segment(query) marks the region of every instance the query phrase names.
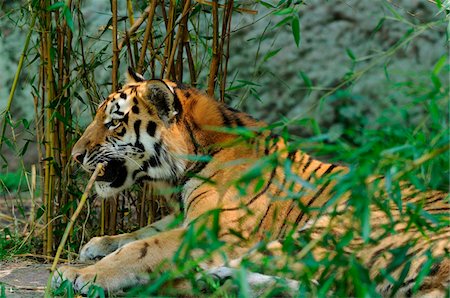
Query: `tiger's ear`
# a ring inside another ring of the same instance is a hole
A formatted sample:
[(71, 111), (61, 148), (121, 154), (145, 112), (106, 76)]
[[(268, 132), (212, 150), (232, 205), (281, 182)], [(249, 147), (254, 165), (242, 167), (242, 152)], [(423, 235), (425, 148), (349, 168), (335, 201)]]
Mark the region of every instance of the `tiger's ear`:
[(156, 107), (157, 113), (159, 117), (167, 128), (176, 118), (181, 112), (181, 105), (178, 98), (174, 94), (172, 89), (164, 82), (160, 80), (149, 80), (147, 87), (147, 93), (146, 95), (149, 101)]
[(136, 83), (145, 81), (145, 79), (142, 75), (137, 73), (130, 67), (128, 67), (127, 76), (126, 84), (134, 84)]

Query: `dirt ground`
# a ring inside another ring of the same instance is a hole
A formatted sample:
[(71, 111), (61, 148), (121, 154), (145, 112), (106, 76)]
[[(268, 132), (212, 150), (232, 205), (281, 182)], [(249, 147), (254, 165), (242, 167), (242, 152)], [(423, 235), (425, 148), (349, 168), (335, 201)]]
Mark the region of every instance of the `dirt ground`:
[(42, 264), (24, 259), (18, 259), (11, 261), (0, 261), (0, 287), (3, 287), (7, 298), (32, 297), (43, 297), (47, 280), (49, 274), (50, 264)]

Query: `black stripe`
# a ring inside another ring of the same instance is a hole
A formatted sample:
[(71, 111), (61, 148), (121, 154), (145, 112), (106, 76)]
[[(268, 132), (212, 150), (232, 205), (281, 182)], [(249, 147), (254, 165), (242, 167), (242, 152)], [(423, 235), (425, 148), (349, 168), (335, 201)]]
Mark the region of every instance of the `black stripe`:
[[(260, 229), (264, 220), (267, 216), (270, 210), (274, 203), (270, 202), (268, 207), (264, 215), (261, 219), (255, 231), (259, 232)], [(287, 179), (285, 175), (283, 179), (283, 180), (280, 186), (280, 188), (275, 194), (273, 197), (276, 199), (277, 199), (283, 190), (284, 187), (287, 181)]]
[(424, 210), (429, 212), (432, 211), (446, 211), (450, 210), (450, 206), (445, 206), (447, 207), (435, 208), (424, 208)]
[(157, 126), (155, 122), (153, 121), (149, 121), (147, 125), (147, 133), (152, 137), (156, 136), (155, 135), (156, 128)]
[(302, 173), (304, 173), (311, 163), (312, 162), (312, 158), (308, 155), (305, 157), (307, 157), (307, 161), (303, 168)]
[(147, 164), (147, 162), (149, 166), (152, 167), (156, 167), (161, 165), (161, 162), (159, 156), (155, 155), (151, 157), (150, 158), (150, 159), (144, 163)]
[(151, 228), (155, 230), (155, 231), (159, 233), (160, 232), (161, 232), (163, 231), (155, 226), (150, 226)]
[(136, 105), (135, 104), (132, 108), (132, 112), (136, 114), (139, 114), (139, 107)]
[[(325, 182), (308, 203), (306, 206), (306, 207), (310, 207), (314, 202), (323, 192), (329, 185), (331, 182), (331, 180), (329, 180)], [(330, 173), (335, 167), (336, 169), (336, 165), (332, 164), (329, 167), (321, 177)], [(297, 218), (295, 222), (295, 226), (297, 226), (303, 217), (305, 213), (306, 212), (301, 212), (301, 213)]]
[[(433, 194), (433, 195), (424, 199), (425, 206), (429, 204), (431, 204), (441, 200), (444, 200), (446, 198), (446, 194)], [(432, 200), (429, 200), (435, 196), (438, 196), (436, 197)]]
[[(217, 171), (213, 173), (213, 174), (208, 177), (205, 177), (203, 182), (198, 185), (198, 186), (193, 189), (191, 193), (192, 193), (197, 190), (197, 189), (205, 184), (210, 182), (212, 178), (220, 172), (221, 172), (221, 170), (217, 170)], [(179, 184), (181, 185), (183, 185), (187, 182), (186, 181), (190, 179), (191, 177), (187, 178), (184, 179), (186, 180), (181, 180), (184, 182)]]
[(237, 126), (241, 127), (245, 127), (245, 125), (241, 120), (239, 116), (240, 115), (235, 115), (235, 116), (234, 120)]
[(218, 106), (218, 109), (222, 117), (223, 122), (225, 127), (231, 127), (232, 125), (231, 119), (227, 116), (225, 111), (222, 106)]
[(393, 244), (392, 243), (388, 245), (379, 249), (374, 252), (373, 253), (367, 264), (366, 263), (366, 268), (371, 268), (379, 257), (380, 257), (382, 253), (388, 250), (392, 247)]
[[(275, 166), (271, 173), (268, 183), (266, 185), (263, 190), (262, 190), (256, 195), (248, 202), (244, 205), (248, 206), (255, 202), (258, 198), (266, 192), (272, 184), (272, 181), (275, 175), (277, 167)], [(226, 208), (220, 210), (222, 211), (235, 211), (241, 209), (240, 207), (235, 207), (233, 208)]]
[(129, 116), (128, 112), (121, 120), (122, 122), (128, 125)]
[(211, 191), (209, 190), (205, 190), (207, 191), (204, 191), (200, 193), (191, 199), (189, 201), (187, 206), (185, 210), (185, 212), (188, 212), (194, 202), (202, 196), (207, 193)]
[(140, 250), (140, 254), (139, 259), (141, 259), (145, 257), (147, 255), (149, 246), (151, 246), (146, 242), (144, 242), (144, 244), (142, 248)]
[(181, 103), (176, 93), (176, 92), (172, 95), (174, 96), (173, 101), (174, 110), (177, 112), (176, 117), (177, 120), (180, 120), (183, 113), (183, 108)]
[(142, 121), (140, 120), (136, 120), (136, 122), (134, 124), (134, 128), (136, 135), (136, 142), (138, 142), (140, 137), (140, 126)]
[(230, 111), (234, 113), (239, 113), (242, 112), (238, 110), (228, 106), (225, 107)]
[[(280, 232), (277, 238), (284, 238), (287, 228), (287, 221), (291, 212), (294, 210), (296, 204), (295, 200), (292, 200), (289, 210), (286, 216), (282, 226), (280, 229)], [(320, 169), (323, 164), (322, 163), (318, 165), (316, 169), (312, 170), (310, 174), (305, 180), (306, 182), (310, 182), (311, 179), (314, 173), (319, 169)], [(306, 155), (307, 158), (311, 158), (306, 154), (302, 156), (302, 160)], [(301, 209), (300, 211), (300, 214), (304, 213)], [(304, 179), (301, 177), (300, 177), (300, 178)], [(302, 191), (302, 189), (299, 190)]]
[(195, 155), (198, 154), (199, 145), (192, 129), (191, 124), (190, 126), (189, 122), (185, 121), (185, 126), (188, 132), (191, 142), (194, 147), (194, 152), (193, 152)]
[[(290, 213), (291, 213), (295, 206), (295, 202), (294, 199), (291, 203), (291, 204), (283, 222), (282, 226), (280, 227), (280, 231), (277, 237), (279, 239), (281, 239), (285, 237), (285, 231), (287, 228), (287, 224), (289, 217)], [(300, 212), (302, 212), (301, 209)]]
[(135, 147), (140, 148), (143, 152), (145, 149), (143, 145), (140, 141), (140, 126), (142, 121), (140, 120), (136, 120), (136, 122), (134, 124), (134, 129), (136, 134), (136, 138)]
[(127, 131), (125, 127), (122, 127), (121, 131), (119, 132), (117, 132), (117, 136), (122, 137), (126, 134)]
[(255, 230), (257, 232), (259, 232), (261, 228), (264, 221), (273, 205), (273, 202), (271, 202), (270, 204), (269, 202), (269, 207), (267, 209), (265, 213), (261, 219)]

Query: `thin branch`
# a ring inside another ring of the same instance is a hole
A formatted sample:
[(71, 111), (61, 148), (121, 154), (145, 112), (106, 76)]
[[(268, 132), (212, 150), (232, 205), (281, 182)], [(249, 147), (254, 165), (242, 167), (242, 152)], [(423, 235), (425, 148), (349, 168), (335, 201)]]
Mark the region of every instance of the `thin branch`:
[(20, 74), (23, 67), (23, 65), (28, 48), (31, 37), (32, 32), (33, 32), (36, 19), (36, 13), (33, 13), (30, 28), (26, 37), (25, 44), (22, 51), (19, 61), (18, 65), (13, 82), (10, 92), (7, 104), (4, 115), (3, 124), (1, 133), (0, 138), (0, 152), (1, 150), (5, 134), (7, 119), (11, 117), (10, 110), (19, 79)]
[[(229, 57), (230, 41), (231, 21), (232, 13), (234, 2), (233, 0), (229, 0), (225, 9), (224, 14), (222, 32), (220, 48), (223, 54), (224, 62), (221, 63), (222, 73), (221, 72), (220, 91), (220, 100), (224, 103), (227, 72), (228, 63)], [(226, 41), (226, 49), (224, 52), (225, 39)]]
[(218, 8), (218, 4), (217, 0), (212, 1), (212, 11), (213, 25), (212, 23), (213, 30), (212, 53), (212, 57), (211, 61), (209, 74), (207, 94), (213, 97), (214, 93), (216, 80), (220, 62), (220, 56), (219, 41)]
[[(258, 13), (258, 11), (256, 10), (247, 9), (243, 8), (234, 8), (234, 10), (238, 11), (238, 12), (250, 14), (254, 15)], [(197, 2), (204, 5), (213, 6), (214, 8), (214, 1), (200, 0), (196, 0), (196, 2)], [(219, 4), (218, 5), (219, 8), (223, 8), (227, 5)]]
[(157, 4), (157, 1), (153, 0), (151, 3), (148, 15), (147, 24), (145, 31), (144, 38), (140, 54), (139, 60), (137, 64), (137, 71), (138, 73), (142, 73), (145, 56), (147, 50), (148, 44), (148, 42), (151, 36), (153, 21), (154, 16)]
[(57, 250), (51, 269), (51, 272), (48, 278), (45, 296), (50, 298), (51, 287), (51, 283), (53, 275), (56, 269), (57, 264), (70, 232), (72, 230), (73, 226), (85, 203), (87, 199), (91, 189), (98, 175), (103, 168), (103, 164), (99, 163), (96, 168), (89, 181), (77, 207), (74, 213), (71, 217), (67, 225), (60, 243)]
[(421, 156), (421, 157), (414, 160), (403, 170), (394, 175), (393, 179), (396, 180), (400, 179), (403, 176), (410, 172), (424, 163), (432, 159), (445, 152), (448, 152), (450, 148), (450, 144), (448, 144), (444, 146), (436, 149)]
[[(130, 37), (134, 35), (134, 34), (139, 28), (147, 18), (149, 13), (150, 7), (151, 6), (147, 7), (139, 18), (130, 28), (124, 36), (125, 36), (126, 39), (127, 36)], [(126, 43), (126, 41), (125, 39), (123, 40), (122, 40), (118, 47), (119, 50), (121, 50)]]
[(119, 53), (120, 51), (118, 47), (118, 42), (117, 37), (118, 39), (117, 16), (117, 0), (111, 0), (112, 23), (112, 44), (113, 48), (112, 65), (112, 91), (116, 91), (118, 88), (118, 81)]
[(171, 54), (174, 40), (173, 35), (175, 27), (175, 21), (176, 3), (174, 0), (170, 0), (169, 3), (169, 12), (166, 25), (166, 30), (167, 34), (165, 40), (165, 46), (164, 51), (163, 64), (161, 68), (161, 77), (169, 78), (174, 75), (171, 72), (167, 71), (167, 75), (166, 72), (166, 68), (171, 71), (172, 67), (168, 66), (169, 58)]
[[(186, 25), (190, 8), (190, 0), (186, 0), (183, 10), (182, 14), (182, 18), (180, 21), (178, 29), (175, 40), (172, 46), (172, 48), (168, 62), (167, 66), (168, 65), (166, 77), (168, 78), (173, 69), (175, 53), (178, 46), (179, 44), (180, 46), (179, 52), (180, 51), (180, 49), (182, 54), (183, 46), (183, 39), (182, 39), (184, 31), (185, 31), (185, 27), (182, 27)], [(182, 69), (181, 72), (182, 74)]]
[(190, 82), (193, 87), (196, 87), (197, 85), (197, 78), (195, 69), (195, 65), (190, 47), (190, 45), (188, 41), (185, 45), (186, 52), (188, 63), (189, 70), (190, 76)]

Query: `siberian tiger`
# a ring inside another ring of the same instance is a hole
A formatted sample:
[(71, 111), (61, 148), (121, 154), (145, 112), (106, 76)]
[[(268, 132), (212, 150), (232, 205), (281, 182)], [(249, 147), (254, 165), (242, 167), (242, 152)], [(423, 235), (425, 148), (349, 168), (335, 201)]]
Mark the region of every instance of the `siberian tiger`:
[[(99, 107), (95, 117), (73, 148), (72, 157), (91, 173), (99, 162), (105, 164), (104, 170), (94, 184), (100, 197), (110, 197), (145, 179), (159, 186), (161, 182), (182, 187), (178, 199), (182, 206), (184, 219), (180, 227), (167, 229), (173, 217), (168, 217), (135, 232), (114, 236), (94, 237), (80, 251), (80, 261), (92, 260), (101, 257), (100, 261), (83, 268), (64, 266), (54, 276), (54, 287), (66, 278), (73, 283), (74, 289), (86, 293), (90, 282), (111, 292), (145, 282), (149, 272), (161, 270), (160, 265), (173, 258), (189, 229), (198, 224), (212, 225), (214, 216), (201, 218), (206, 214), (215, 213), (218, 226), (217, 236), (224, 244), (225, 255), (219, 254), (201, 264), (208, 273), (220, 278), (228, 278), (244, 256), (258, 260), (258, 252), (252, 253), (254, 247), (261, 241), (265, 242), (270, 252), (281, 260), (288, 260), (294, 256), (282, 256), (282, 242), (288, 234), (293, 239), (302, 233), (311, 233), (311, 241), (317, 241), (326, 230), (338, 237), (356, 224), (351, 216), (345, 216), (350, 208), (346, 203), (352, 191), (336, 194), (332, 189), (348, 171), (347, 167), (322, 162), (295, 148), (290, 148), (283, 139), (259, 129), (266, 124), (213, 99), (196, 89), (165, 80), (147, 80), (129, 69), (129, 81), (120, 91), (111, 94)], [(354, 236), (347, 248), (368, 268), (371, 278), (378, 278), (380, 273), (394, 258), (393, 250), (406, 244), (411, 244), (407, 252), (411, 261), (405, 277), (404, 266), (400, 266), (391, 272), (394, 281), (402, 276), (404, 282), (396, 290), (396, 295), (411, 295), (415, 281), (427, 260), (426, 251), (438, 260), (431, 267), (417, 291), (416, 295), (444, 296), (448, 285), (450, 264), (448, 256), (450, 230), (447, 226), (437, 232), (433, 229), (423, 232), (398, 220), (401, 206), (391, 203), (389, 214), (375, 207), (371, 207), (372, 230), (370, 238), (379, 240), (361, 250), (353, 249), (363, 242), (360, 237)], [(449, 213), (448, 194), (440, 191), (421, 192), (406, 183), (402, 188), (403, 208), (408, 204), (416, 205), (429, 214)], [(251, 272), (248, 277), (250, 286), (273, 282), (275, 277)], [(393, 294), (392, 280), (382, 279), (376, 289), (383, 297)], [(246, 127), (257, 136), (246, 141), (228, 129), (235, 127)], [(333, 248), (311, 245), (310, 250), (316, 258), (333, 253)], [(287, 277), (288, 286), (294, 292), (300, 283)], [(392, 222), (395, 229), (389, 233), (379, 227)], [(383, 180), (375, 177), (370, 183), (381, 189)], [(240, 177), (247, 175), (257, 179), (239, 184)], [(331, 216), (327, 210), (337, 213), (344, 211), (340, 216)], [(297, 270), (304, 268), (297, 263), (290, 263)], [(316, 212), (307, 212), (308, 207)]]

